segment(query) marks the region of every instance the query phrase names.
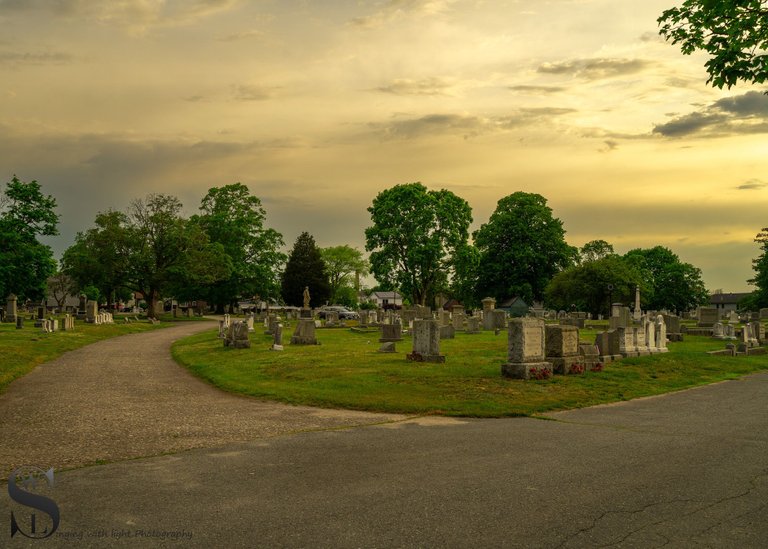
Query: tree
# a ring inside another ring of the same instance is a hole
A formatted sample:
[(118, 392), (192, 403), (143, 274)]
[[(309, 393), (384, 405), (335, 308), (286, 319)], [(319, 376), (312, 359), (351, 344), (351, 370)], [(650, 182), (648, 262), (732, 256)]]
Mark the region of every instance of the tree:
[[(325, 264), (330, 288), (330, 299), (332, 303), (340, 303), (345, 300), (349, 304), (350, 293), (348, 289), (352, 288), (356, 291), (360, 289), (355, 287), (352, 276), (367, 276), (370, 267), (360, 251), (347, 245), (341, 245), (321, 249), (321, 255)], [(357, 302), (356, 295), (352, 301)]]
[(564, 237), (565, 233), (560, 220), (552, 216), (552, 211), (546, 204), (546, 199), (538, 194), (516, 192), (498, 201), (497, 207), (487, 223), (483, 224), (474, 234), (474, 241), (480, 253), (478, 284), (478, 293), (501, 300), (517, 296), (529, 303), (543, 298), (546, 286), (554, 275), (572, 264), (577, 254), (576, 249), (565, 242)]
[(705, 65), (710, 78), (706, 81), (719, 88), (734, 86), (739, 80), (755, 83), (763, 83), (768, 76), (768, 0), (685, 0), (681, 6), (665, 10), (657, 20), (661, 27), (659, 32), (667, 40), (680, 45), (683, 54), (689, 55), (696, 50), (706, 51), (711, 57)]
[(595, 261), (609, 256), (615, 253), (612, 245), (604, 240), (594, 240), (586, 243), (579, 251), (579, 256), (582, 263), (590, 261)]
[(709, 295), (701, 279), (701, 270), (690, 264), (681, 262), (678, 256), (666, 247), (659, 246), (647, 249), (632, 249), (624, 255), (624, 259), (634, 266), (641, 272), (645, 285), (641, 293), (641, 302), (644, 308), (656, 310), (666, 309), (678, 312), (687, 311), (707, 302)]
[(128, 215), (118, 211), (109, 210), (97, 214), (94, 222), (95, 226), (85, 232), (78, 232), (75, 238), (75, 243), (66, 250), (62, 257), (63, 272), (73, 280), (78, 291), (82, 291), (87, 287), (97, 288), (99, 297), (105, 299), (108, 309), (113, 302), (125, 296), (128, 281), (128, 277), (131, 249), (133, 245), (130, 240)]
[(556, 274), (546, 287), (545, 300), (548, 307), (561, 310), (569, 310), (574, 304), (578, 310), (599, 314), (610, 315), (610, 301), (629, 302), (633, 299), (636, 287), (640, 286), (642, 293), (644, 286), (641, 272), (631, 263), (616, 255), (609, 255), (602, 258), (581, 263)]
[(302, 306), (304, 288), (308, 286), (310, 293), (310, 306), (315, 307), (325, 304), (330, 297), (330, 287), (324, 261), (313, 237), (308, 232), (304, 232), (299, 235), (289, 256), (282, 277), (281, 287), (283, 300), (287, 305)]
[(467, 308), (473, 308), (479, 306), (481, 297), (477, 293), (477, 289), (480, 258), (480, 252), (475, 246), (468, 244), (461, 247), (456, 251), (452, 262), (454, 270), (454, 274), (450, 286), (450, 292), (453, 297), (460, 302)]
[(371, 215), (372, 225), (365, 230), (366, 240), (366, 249), (370, 254), (371, 270), (381, 286), (398, 288), (403, 295), (410, 297), (412, 303), (424, 305), (429, 297), (446, 288), (448, 280), (455, 272), (454, 256), (460, 248), (467, 245), (469, 226), (472, 221), (470, 206), (465, 200), (446, 190), (430, 191), (422, 183), (400, 184), (379, 193), (368, 210)]
[(265, 227), (266, 212), (258, 198), (250, 194), (248, 187), (240, 183), (219, 187), (211, 188), (201, 202), (201, 215), (193, 218), (205, 231), (211, 242), (221, 244), (231, 264), (231, 271), (228, 277), (213, 283), (203, 290), (208, 296), (209, 300), (217, 305), (217, 312), (223, 313), (225, 305), (229, 304), (231, 313), (236, 300), (242, 296), (257, 297), (267, 300), (280, 294), (280, 272), (287, 256), (278, 250), (283, 244), (282, 235), (273, 229)]
[(55, 212), (56, 202), (54, 198), (41, 192), (41, 188), (37, 181), (25, 182), (21, 181), (14, 175), (0, 198), (0, 296), (6, 296), (12, 292), (22, 300), (27, 299), (42, 300), (46, 296), (47, 280), (57, 269), (51, 248), (38, 242), (38, 236), (52, 236), (58, 234), (57, 227), (59, 217)]
[(64, 307), (67, 297), (77, 292), (78, 288), (75, 282), (66, 274), (62, 272), (57, 272), (47, 279), (47, 290), (46, 295), (53, 298), (56, 302), (59, 309)]
[(755, 242), (759, 244), (761, 252), (759, 256), (752, 261), (755, 276), (747, 282), (756, 286), (756, 289), (750, 297), (748, 304), (753, 309), (768, 307), (768, 227), (762, 229), (755, 237)]

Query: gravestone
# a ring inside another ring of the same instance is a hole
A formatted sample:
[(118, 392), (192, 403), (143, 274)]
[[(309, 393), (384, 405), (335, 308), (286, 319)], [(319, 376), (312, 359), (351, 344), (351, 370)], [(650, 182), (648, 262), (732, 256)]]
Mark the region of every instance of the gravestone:
[(644, 316), (643, 324), (643, 328), (645, 332), (645, 337), (647, 348), (650, 353), (654, 353), (658, 352), (655, 336), (656, 329), (655, 322)]
[(497, 301), (493, 298), (488, 297), (482, 300), (483, 310), (483, 331), (490, 331), (495, 329), (494, 323), (494, 319), (492, 313), (495, 308), (496, 302)]
[(580, 344), (579, 347), (580, 365), (583, 367), (583, 371), (601, 371), (603, 367), (599, 354), (599, 350), (596, 345), (588, 344)]
[(717, 323), (719, 319), (719, 313), (717, 308), (711, 307), (699, 307), (698, 312), (698, 320), (697, 327), (713, 327), (715, 323)]
[(234, 321), (228, 326), (224, 342), (224, 347), (231, 347), (237, 349), (250, 348), (251, 344), (248, 334), (247, 324), (242, 321)]
[(399, 322), (392, 324), (383, 324), (381, 328), (382, 330), (382, 335), (379, 341), (381, 343), (402, 341), (402, 324)]
[(439, 335), (440, 339), (455, 339), (455, 330), (452, 324), (447, 325), (443, 325), (439, 327)]
[(759, 311), (759, 318), (757, 319), (768, 319), (768, 308), (761, 308)]
[[(570, 373), (572, 366), (580, 364), (579, 347), (579, 330), (575, 326), (567, 325), (554, 325), (550, 324), (545, 326), (545, 361), (551, 363), (553, 368), (554, 373), (566, 375)], [(578, 366), (574, 370), (579, 370)]]
[(497, 330), (502, 330), (506, 328), (506, 312), (500, 309), (496, 309), (491, 312), (492, 324), (492, 329)]
[(616, 327), (616, 333), (618, 337), (619, 349), (619, 354), (623, 357), (631, 357), (638, 356), (637, 349), (635, 342), (635, 329), (632, 327)]
[(645, 330), (643, 326), (632, 326), (633, 338), (633, 342), (635, 349), (639, 356), (646, 356), (650, 354), (650, 352), (647, 345), (646, 334)]
[(273, 335), (272, 329), (276, 321), (276, 315), (271, 313), (267, 315), (265, 322), (265, 328), (264, 335)]
[[(84, 294), (80, 294), (77, 315), (78, 320), (86, 320), (86, 308), (87, 298)], [(133, 311), (136, 312), (138, 311)]]
[(325, 326), (330, 328), (331, 327), (335, 327), (339, 325), (339, 313), (332, 311), (327, 311), (325, 315)]
[(395, 342), (383, 342), (377, 352), (382, 353), (395, 353), (396, 351), (396, 346)]
[(271, 350), (276, 351), (284, 351), (283, 340), (282, 342), (283, 336), (283, 325), (279, 322), (274, 328), (273, 345), (271, 346)]
[(509, 321), (508, 328), (508, 362), (502, 365), (501, 372), (503, 376), (518, 379), (545, 378), (551, 376), (553, 368), (550, 362), (545, 361), (545, 324), (541, 319), (533, 318), (514, 318)]
[(249, 333), (254, 332), (255, 332), (254, 323), (254, 317), (252, 314), (248, 314), (245, 318), (245, 320)]
[(626, 327), (631, 325), (631, 317), (629, 308), (624, 306), (620, 303), (614, 303), (612, 306), (612, 315), (609, 320), (609, 329), (616, 329), (620, 327)]
[(713, 338), (722, 339), (724, 338), (724, 328), (722, 323), (720, 322), (716, 322), (713, 326), (713, 331), (712, 336)]
[(291, 339), (291, 345), (317, 345), (318, 343), (315, 336), (315, 322), (310, 318), (300, 318)]
[(225, 339), (228, 327), (225, 320), (222, 319), (218, 321), (219, 323), (219, 329), (218, 336), (216, 336), (220, 339)]
[(667, 352), (667, 337), (666, 326), (663, 315), (657, 315), (656, 320), (656, 331), (655, 336), (657, 348), (659, 352)]
[(7, 298), (6, 307), (5, 321), (9, 323), (16, 322), (18, 314), (17, 305), (17, 296), (14, 294), (9, 294)]
[(763, 345), (766, 339), (766, 331), (765, 326), (762, 322), (758, 321), (754, 321), (750, 323), (753, 337), (758, 341), (758, 344)]
[(85, 321), (90, 324), (94, 324), (97, 323), (98, 307), (98, 303), (95, 301), (89, 300), (86, 304)]
[(669, 341), (683, 341), (683, 337), (681, 325), (681, 319), (679, 316), (667, 314), (663, 314), (664, 321), (667, 329), (667, 337)]
[(359, 327), (364, 328), (366, 328), (368, 324), (368, 311), (366, 310), (362, 310), (362, 309), (358, 311)]
[(466, 318), (466, 316), (463, 312), (463, 307), (460, 311), (456, 311), (456, 308), (454, 308), (454, 312), (452, 314), (452, 324), (455, 331), (460, 331), (464, 330), (464, 326)]
[(445, 363), (445, 356), (440, 354), (440, 336), (438, 322), (435, 320), (419, 319), (414, 321), (413, 326), (413, 348), (412, 353), (405, 355), (408, 361), (418, 362)]
[(724, 326), (723, 335), (724, 335), (724, 339), (735, 339), (735, 326), (732, 324), (728, 324)]
[(441, 327), (451, 324), (451, 316), (449, 312), (444, 310), (440, 310), (438, 313), (438, 319)]
[(16, 329), (23, 329), (23, 318), (21, 315), (17, 315), (16, 318)]
[(480, 333), (480, 320), (477, 316), (467, 317), (467, 328), (466, 333), (471, 334), (476, 334)]

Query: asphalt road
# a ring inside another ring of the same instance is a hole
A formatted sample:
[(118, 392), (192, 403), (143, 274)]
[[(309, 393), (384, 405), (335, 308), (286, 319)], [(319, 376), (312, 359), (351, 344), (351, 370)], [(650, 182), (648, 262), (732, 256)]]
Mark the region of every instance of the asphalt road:
[[(110, 546), (261, 547), (756, 547), (768, 547), (768, 373), (660, 397), (549, 415), (547, 419), (520, 418), (488, 420), (421, 418), (381, 425), (291, 434), (57, 473), (52, 497), (62, 514), (58, 531), (44, 542), (15, 536), (8, 546), (106, 547)], [(9, 501), (0, 497), (0, 524), (6, 524)], [(0, 531), (0, 539), (8, 540), (8, 530)]]

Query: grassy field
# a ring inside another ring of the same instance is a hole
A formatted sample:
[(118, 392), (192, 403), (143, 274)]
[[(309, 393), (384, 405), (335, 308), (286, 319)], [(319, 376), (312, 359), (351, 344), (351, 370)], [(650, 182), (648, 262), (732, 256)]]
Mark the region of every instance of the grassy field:
[(53, 359), (68, 351), (105, 339), (121, 335), (146, 331), (166, 327), (172, 325), (164, 322), (154, 325), (144, 322), (136, 322), (128, 324), (118, 323), (110, 325), (94, 325), (76, 321), (75, 331), (60, 331), (49, 334), (43, 333), (40, 328), (33, 328), (33, 322), (25, 318), (24, 329), (16, 330), (15, 324), (5, 323), (0, 324), (0, 352), (2, 356), (0, 363), (0, 394), (15, 379), (26, 374), (39, 364)]
[[(173, 357), (195, 374), (224, 390), (289, 403), (372, 411), (486, 417), (529, 415), (555, 410), (575, 408), (648, 396), (739, 377), (746, 374), (768, 368), (768, 356), (738, 357), (709, 356), (704, 351), (724, 348), (724, 342), (704, 337), (687, 337), (685, 342), (669, 344), (670, 353), (626, 359), (607, 365), (604, 371), (577, 376), (559, 376), (543, 381), (522, 381), (502, 378), (499, 367), (506, 359), (506, 332), (496, 336), (490, 332), (474, 335), (457, 333), (456, 339), (441, 341), (441, 352), (446, 355), (446, 364), (416, 364), (405, 361), (405, 354), (412, 348), (409, 336), (397, 345), (397, 354), (379, 354), (378, 332), (362, 334), (345, 329), (324, 329), (316, 331), (320, 346), (286, 346), (283, 352), (270, 351), (271, 337), (258, 332), (251, 334), (252, 348), (243, 350), (224, 348), (215, 331), (204, 332), (176, 342), (173, 347)], [(581, 330), (582, 342), (593, 342), (596, 330)], [(286, 344), (292, 332), (290, 328), (285, 331)]]

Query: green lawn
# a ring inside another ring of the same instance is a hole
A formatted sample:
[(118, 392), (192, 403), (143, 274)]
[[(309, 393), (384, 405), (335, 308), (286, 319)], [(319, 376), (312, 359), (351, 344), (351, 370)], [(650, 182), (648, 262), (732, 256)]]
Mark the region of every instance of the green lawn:
[(14, 323), (0, 323), (0, 394), (15, 379), (26, 374), (39, 364), (53, 359), (68, 351), (105, 339), (125, 334), (134, 333), (170, 326), (171, 324), (165, 322), (153, 325), (145, 321), (123, 324), (122, 317), (118, 317), (113, 325), (93, 325), (75, 320), (75, 331), (60, 331), (49, 334), (43, 333), (40, 328), (33, 328), (34, 321), (25, 320), (23, 329), (17, 330)]
[[(378, 333), (361, 334), (345, 329), (317, 330), (318, 346), (293, 346), (287, 343), (283, 352), (270, 351), (271, 338), (257, 324), (257, 333), (251, 334), (252, 348), (243, 350), (224, 348), (215, 331), (204, 332), (176, 342), (173, 347), (173, 357), (198, 376), (227, 391), (290, 403), (373, 411), (486, 417), (528, 415), (554, 410), (575, 408), (659, 394), (737, 377), (768, 368), (768, 356), (740, 357), (709, 356), (704, 351), (724, 348), (724, 342), (702, 337), (687, 337), (686, 342), (669, 344), (670, 352), (662, 355), (626, 359), (607, 365), (604, 371), (577, 376), (558, 376), (546, 381), (524, 381), (501, 378), (500, 367), (506, 358), (506, 332), (496, 336), (489, 332), (473, 335), (457, 333), (456, 339), (441, 341), (441, 352), (446, 355), (446, 364), (415, 364), (404, 360), (412, 345), (409, 336), (397, 344), (397, 354), (378, 354)], [(595, 330), (581, 330), (582, 342), (594, 342)], [(284, 333), (288, 343), (293, 328), (287, 328)]]

